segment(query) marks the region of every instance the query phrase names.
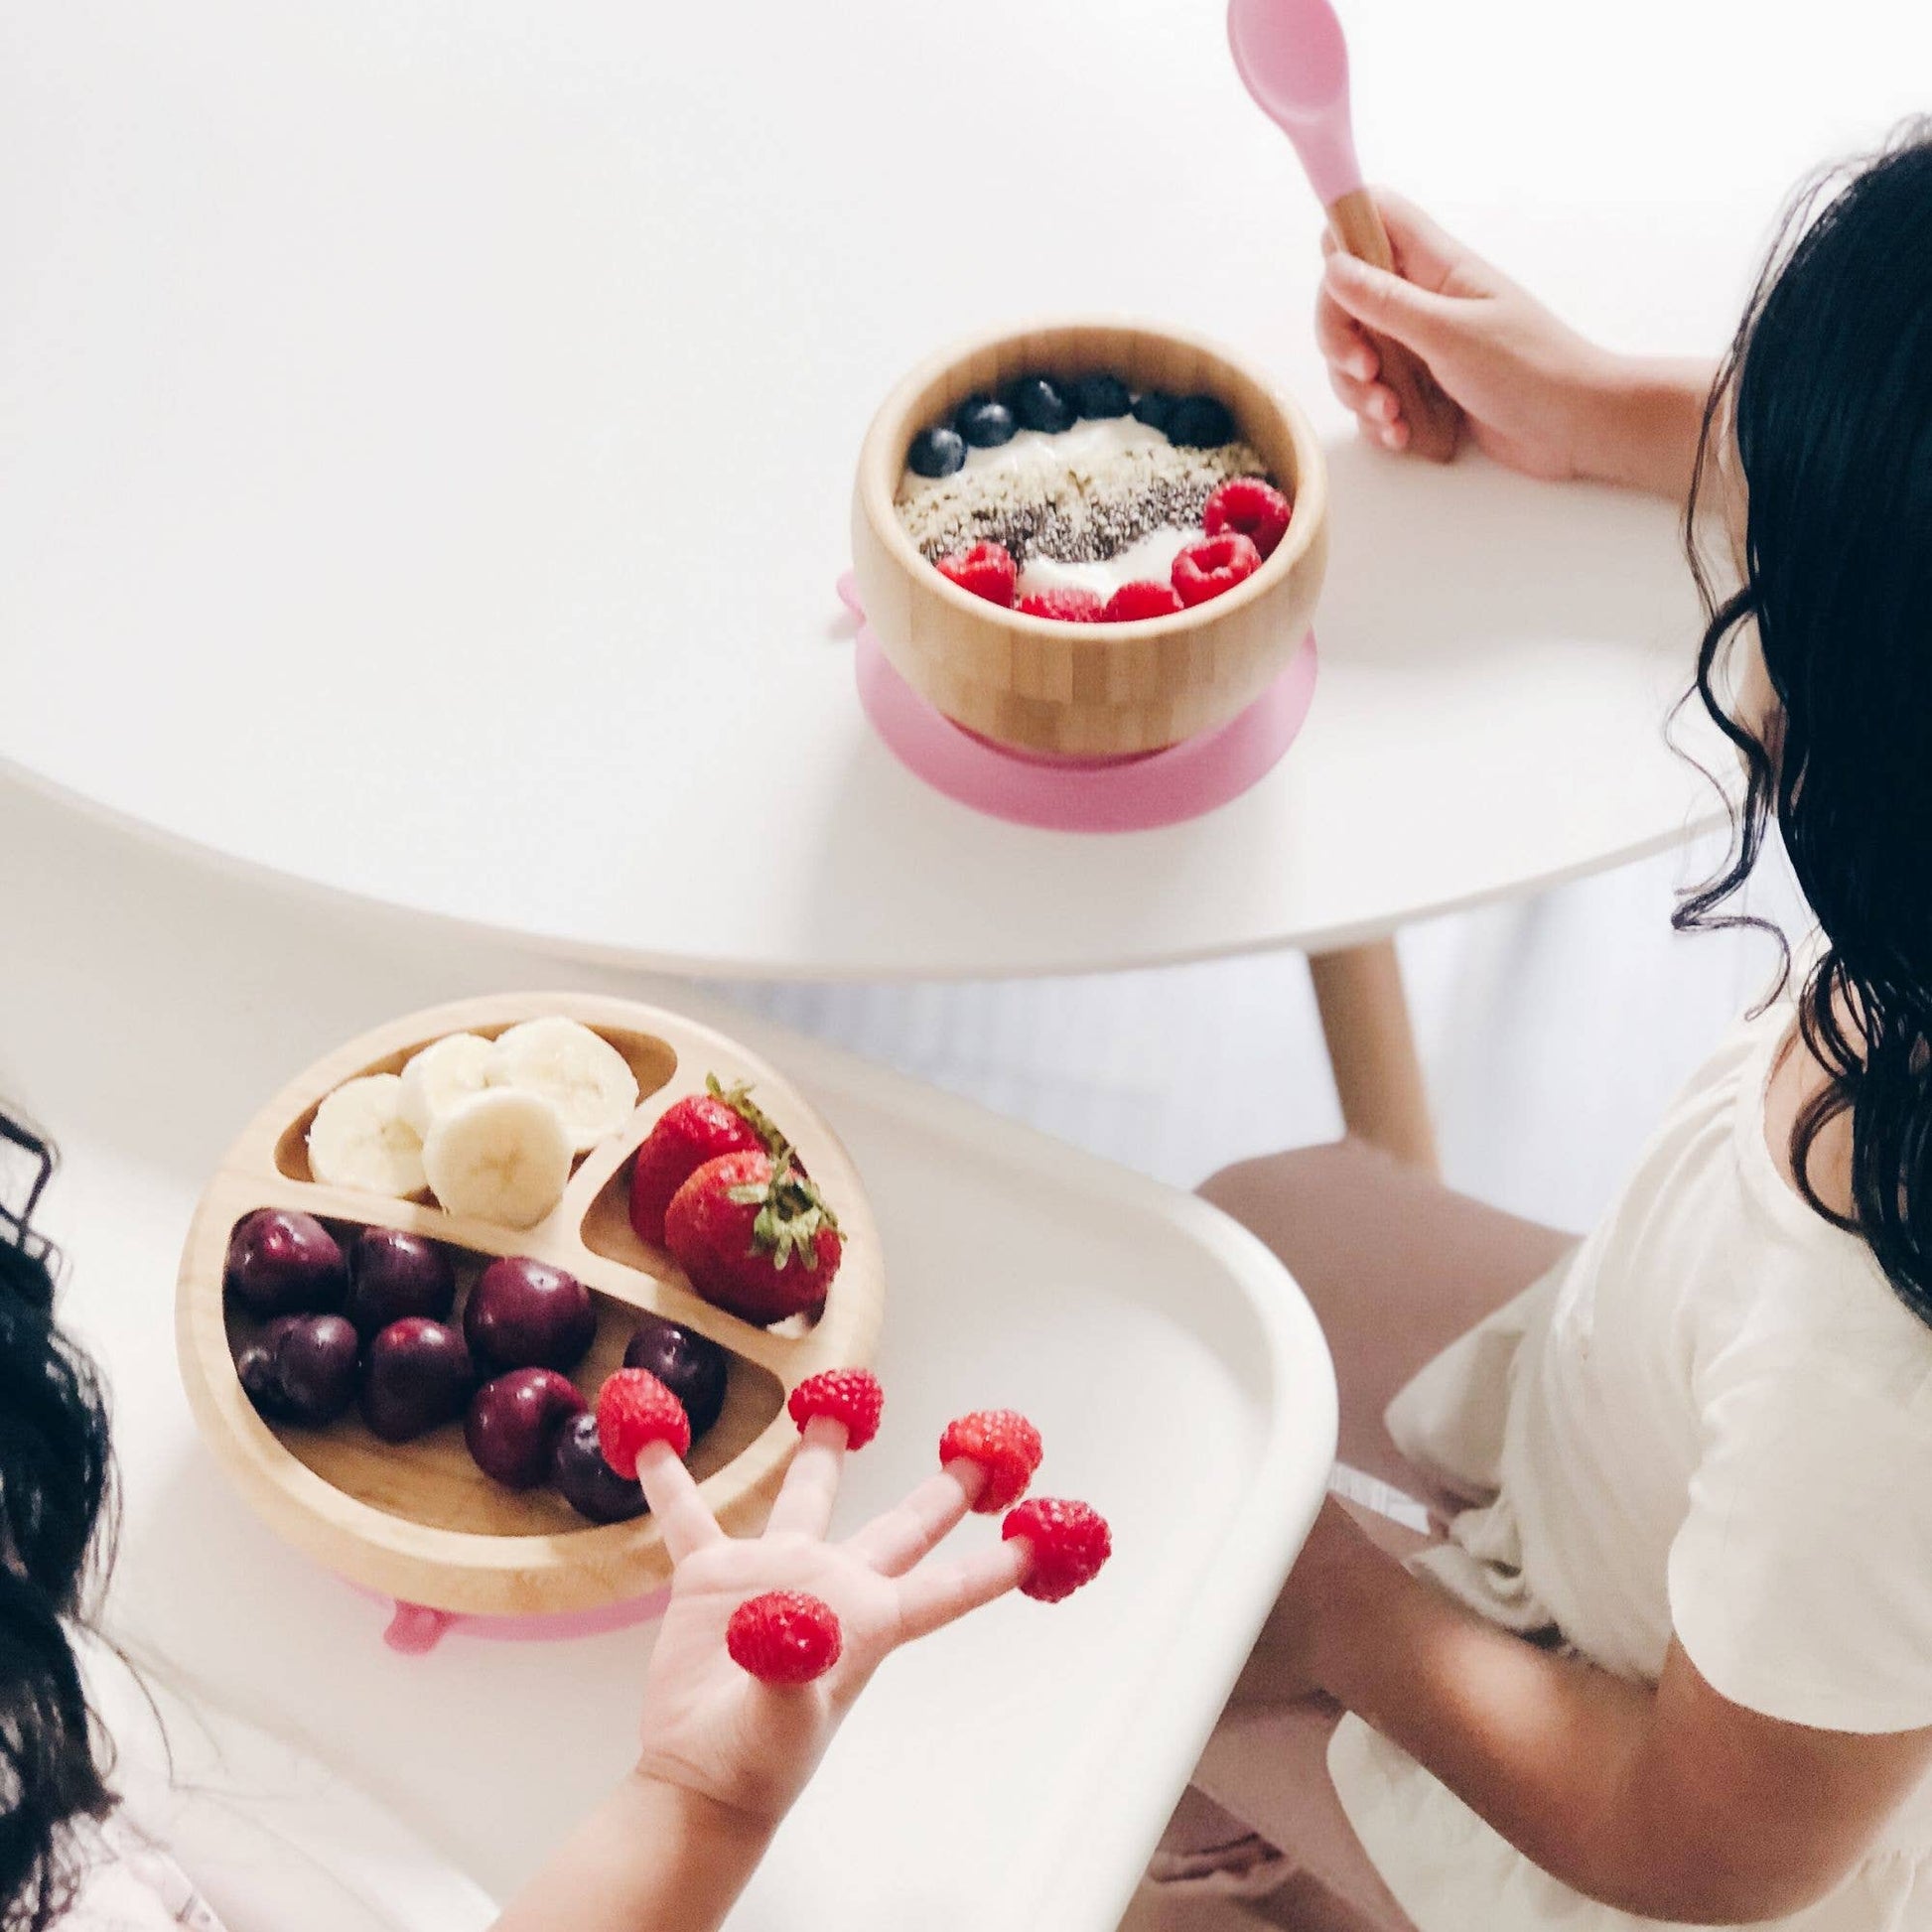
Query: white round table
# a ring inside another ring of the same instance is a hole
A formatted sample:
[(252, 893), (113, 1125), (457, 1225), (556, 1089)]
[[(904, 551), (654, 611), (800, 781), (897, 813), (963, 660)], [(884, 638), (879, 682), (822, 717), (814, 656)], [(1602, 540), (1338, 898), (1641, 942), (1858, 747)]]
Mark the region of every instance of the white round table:
[[(0, 759), (166, 835), (329, 889), (540, 938), (573, 954), (754, 976), (997, 975), (1103, 969), (1276, 946), (1333, 953), (1424, 914), (1579, 875), (1673, 841), (1710, 799), (1659, 732), (1697, 620), (1666, 507), (1589, 488), (1540, 488), (1470, 459), (1442, 474), (1359, 448), (1323, 384), (1308, 329), (1320, 216), (1282, 140), (1239, 91), (1213, 0), (986, 0), (979, 6), (642, 8), (630, 0), (341, 0), (327, 8), (98, 3), (12, 11), (0, 35), (0, 562), (7, 663)], [(835, 599), (857, 444), (892, 379), (947, 338), (1025, 315), (1133, 312), (1214, 334), (1275, 368), (1333, 440), (1334, 539), (1313, 717), (1284, 763), (1240, 801), (1186, 827), (1115, 839), (1042, 834), (980, 819), (922, 788), (871, 737), (853, 697), (849, 623)], [(1800, 170), (1903, 113), (1932, 58), (1932, 12), (1903, 0), (1846, 0), (1824, 36), (1795, 7), (1645, 0), (1576, 21), (1533, 0), (1385, 0), (1351, 8), (1359, 144), (1372, 174), (1409, 186), (1587, 328), (1635, 345), (1714, 349), (1728, 329), (1769, 214)]]

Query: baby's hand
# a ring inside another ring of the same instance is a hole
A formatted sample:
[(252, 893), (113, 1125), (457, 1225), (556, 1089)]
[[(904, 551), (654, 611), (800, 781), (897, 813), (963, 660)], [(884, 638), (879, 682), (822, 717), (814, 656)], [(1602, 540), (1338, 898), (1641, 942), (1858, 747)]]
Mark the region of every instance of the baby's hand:
[(1461, 409), (1466, 433), (1493, 459), (1533, 477), (1556, 480), (1602, 473), (1599, 418), (1614, 359), (1594, 347), (1487, 262), (1441, 229), (1414, 205), (1383, 190), (1375, 194), (1400, 274), (1378, 270), (1338, 249), (1331, 234), (1324, 234), (1325, 269), (1316, 305), (1315, 332), (1335, 392), (1370, 438), (1389, 450), (1402, 451), (1411, 439), (1395, 391), (1377, 379), (1380, 365), (1370, 332), (1399, 341), (1426, 361), (1441, 388)]
[(863, 1370), (830, 1370), (798, 1384), (787, 1405), (804, 1438), (761, 1538), (735, 1541), (724, 1536), (680, 1457), (690, 1445), (688, 1418), (670, 1391), (643, 1370), (619, 1369), (600, 1390), (597, 1420), (602, 1452), (620, 1476), (639, 1478), (675, 1566), (671, 1598), (645, 1679), (641, 1753), (636, 1766), (532, 1877), (498, 1921), (497, 1932), (710, 1932), (723, 1922), (859, 1692), (889, 1654), (1015, 1587), (1053, 1602), (1091, 1579), (1106, 1561), (1111, 1543), (1105, 1522), (1083, 1503), (1035, 1498), (1008, 1514), (997, 1546), (948, 1563), (920, 1563), (972, 1507), (996, 1514), (1024, 1494), (1041, 1457), (1038, 1432), (1012, 1411), (986, 1411), (954, 1422), (941, 1440), (942, 1471), (841, 1545), (825, 1541), (846, 1449), (864, 1447), (879, 1426), (879, 1385)]
[[(978, 1500), (987, 1475), (974, 1462), (956, 1460), (842, 1544), (825, 1541), (846, 1449), (847, 1424), (822, 1414), (810, 1422), (762, 1537), (735, 1541), (721, 1531), (673, 1449), (658, 1442), (639, 1454), (637, 1472), (676, 1566), (671, 1598), (644, 1683), (641, 1772), (765, 1822), (776, 1822), (802, 1789), (850, 1706), (891, 1652), (1000, 1596), (1026, 1579), (1034, 1557), (1030, 1544), (1012, 1539), (947, 1563), (919, 1566)], [(749, 1599), (772, 1591), (798, 1592), (820, 1599), (837, 1617), (842, 1649), (826, 1674), (803, 1685), (768, 1685), (751, 1676), (728, 1652), (727, 1633), (734, 1612)]]

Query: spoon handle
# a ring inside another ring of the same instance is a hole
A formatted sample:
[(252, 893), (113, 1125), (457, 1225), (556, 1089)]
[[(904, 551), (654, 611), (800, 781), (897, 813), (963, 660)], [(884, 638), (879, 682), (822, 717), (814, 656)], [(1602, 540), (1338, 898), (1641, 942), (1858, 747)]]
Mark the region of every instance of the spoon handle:
[[(1410, 432), (1409, 450), (1437, 462), (1448, 462), (1454, 454), (1460, 430), (1460, 411), (1440, 387), (1426, 364), (1403, 345), (1379, 336), (1374, 339), (1381, 365), (1379, 379), (1395, 391)], [(1359, 188), (1344, 194), (1328, 206), (1327, 213), (1336, 238), (1345, 251), (1381, 269), (1394, 272), (1393, 250), (1378, 210), (1367, 190)]]

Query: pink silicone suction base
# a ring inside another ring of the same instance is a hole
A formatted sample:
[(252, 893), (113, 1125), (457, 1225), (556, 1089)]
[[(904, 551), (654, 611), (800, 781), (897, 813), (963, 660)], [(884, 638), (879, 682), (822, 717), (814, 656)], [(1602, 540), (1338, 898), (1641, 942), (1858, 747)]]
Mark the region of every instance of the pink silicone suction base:
[(949, 721), (896, 672), (865, 620), (850, 573), (839, 580), (839, 596), (860, 620), (854, 662), (861, 704), (879, 737), (909, 771), (953, 800), (990, 816), (1039, 829), (1100, 833), (1155, 829), (1198, 817), (1240, 796), (1270, 771), (1297, 738), (1313, 698), (1317, 655), (1312, 630), (1275, 681), (1250, 707), (1226, 725), (1160, 751), (1116, 759), (1055, 758), (1000, 747)]
[(406, 1655), (425, 1655), (453, 1632), (493, 1641), (555, 1641), (600, 1635), (656, 1619), (669, 1601), (669, 1589), (662, 1589), (645, 1596), (592, 1610), (521, 1616), (468, 1614), (397, 1601), (382, 1639), (389, 1648)]

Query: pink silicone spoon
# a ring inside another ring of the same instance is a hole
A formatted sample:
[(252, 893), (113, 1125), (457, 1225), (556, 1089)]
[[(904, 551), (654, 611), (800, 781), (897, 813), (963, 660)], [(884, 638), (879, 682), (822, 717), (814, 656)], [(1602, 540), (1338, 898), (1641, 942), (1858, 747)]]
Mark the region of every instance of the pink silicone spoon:
[[(1228, 35), (1235, 66), (1251, 96), (1291, 139), (1342, 249), (1380, 268), (1394, 271), (1392, 248), (1375, 204), (1363, 187), (1350, 122), (1347, 50), (1341, 27), (1328, 0), (1229, 0)], [(1377, 337), (1381, 380), (1395, 391), (1410, 432), (1409, 449), (1438, 462), (1452, 457), (1461, 425), (1459, 413), (1419, 358), (1400, 344)]]

